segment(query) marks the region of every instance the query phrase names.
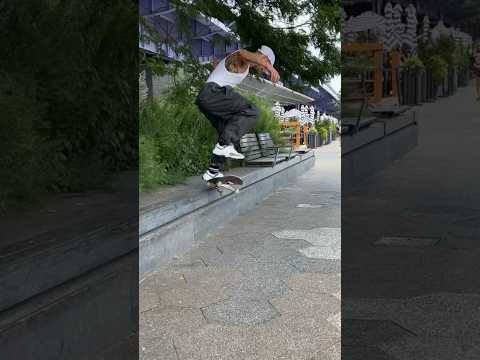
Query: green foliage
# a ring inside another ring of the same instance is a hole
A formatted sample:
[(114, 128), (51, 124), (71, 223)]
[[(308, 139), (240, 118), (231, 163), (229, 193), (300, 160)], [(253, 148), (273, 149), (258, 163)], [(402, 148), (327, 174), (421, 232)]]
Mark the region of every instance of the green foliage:
[(325, 120), (316, 121), (315, 126), (319, 134), (321, 129), (325, 129), (328, 131), (331, 127), (332, 123), (327, 119)]
[(136, 127), (138, 90), (136, 80), (138, 38), (134, 34), (138, 26), (135, 5), (129, 0), (103, 1), (86, 0), (81, 2), (8, 0), (2, 4), (1, 28), (14, 30), (0, 36), (0, 47), (6, 56), (0, 56), (0, 105), (2, 109), (0, 120), (1, 147), (0, 156), (0, 203), (6, 204), (19, 199), (31, 199), (33, 195), (48, 191), (78, 191), (105, 185), (106, 176), (114, 171), (135, 167), (137, 156), (137, 131)]
[(470, 64), (470, 53), (467, 48), (450, 37), (446, 36), (442, 36), (435, 43), (419, 44), (419, 56), (427, 68), (432, 70), (434, 81), (438, 84), (444, 79), (448, 72), (448, 67), (456, 67), (462, 69), (467, 69)]
[(335, 123), (333, 122), (331, 122), (330, 125), (330, 133), (331, 131), (334, 135), (337, 131), (337, 128)]
[(454, 39), (448, 36), (441, 36), (437, 41), (435, 45), (434, 52), (441, 57), (445, 61), (448, 66), (452, 66), (456, 65), (456, 52), (457, 48), (456, 43)]
[(432, 74), (434, 82), (438, 84), (442, 82), (447, 75), (448, 71), (448, 65), (446, 61), (439, 55), (434, 55), (430, 57), (425, 61), (426, 67), (432, 70)]
[(318, 130), (314, 127), (313, 127), (309, 129), (309, 133), (312, 134), (317, 134), (318, 132)]
[(185, 95), (179, 100), (177, 92), (173, 98), (173, 92), (164, 99), (155, 99), (148, 102), (142, 110), (140, 114), (140, 190), (145, 191), (153, 189), (159, 185), (163, 185), (179, 183), (187, 176), (196, 175), (205, 170), (208, 164), (216, 138), (215, 130), (199, 111), (191, 98)]
[(423, 69), (426, 67), (425, 66), (418, 56), (410, 56), (402, 65), (402, 67), (407, 69), (414, 70), (419, 69)]
[(255, 133), (270, 133), (275, 144), (283, 144), (284, 140), (282, 136), (280, 123), (278, 119), (274, 115), (272, 109), (272, 105), (263, 99), (256, 95), (248, 93), (244, 95), (248, 98), (247, 99), (258, 107), (260, 111), (259, 117), (256, 128), (254, 129)]
[(324, 128), (320, 128), (319, 131), (320, 137), (324, 142), (327, 141), (329, 133), (328, 129)]

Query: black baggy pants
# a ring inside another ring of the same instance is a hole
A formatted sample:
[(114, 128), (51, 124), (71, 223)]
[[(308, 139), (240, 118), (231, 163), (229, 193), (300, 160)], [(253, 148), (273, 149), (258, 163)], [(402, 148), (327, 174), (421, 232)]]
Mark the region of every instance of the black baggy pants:
[[(195, 102), (201, 111), (214, 127), (218, 134), (218, 143), (221, 145), (228, 145), (233, 144), (238, 149), (241, 137), (256, 126), (259, 113), (258, 108), (236, 92), (229, 86), (222, 87), (215, 83), (206, 83), (197, 97)], [(211, 165), (224, 170), (225, 158), (212, 154)]]

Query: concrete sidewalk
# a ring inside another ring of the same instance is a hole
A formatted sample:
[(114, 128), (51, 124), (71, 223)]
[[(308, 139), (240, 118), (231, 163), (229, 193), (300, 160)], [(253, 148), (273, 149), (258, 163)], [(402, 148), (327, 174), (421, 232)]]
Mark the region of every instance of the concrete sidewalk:
[(265, 360), (272, 359), (319, 360), (340, 359), (340, 203), (340, 144), (339, 140), (317, 150), (315, 167), (266, 199), (259, 207), (227, 224), (219, 224), (218, 233), (199, 245), (185, 256), (147, 278), (140, 284), (140, 337), (141, 359), (150, 360), (236, 359)]
[[(418, 108), (420, 134), (418, 147), (383, 172), (355, 188), (349, 195), (342, 197), (343, 283), (342, 316), (345, 332), (342, 337), (342, 355), (345, 359), (422, 360), (480, 359), (480, 185), (479, 166), (480, 103), (475, 100), (473, 86), (462, 89), (455, 95)], [(384, 236), (403, 237), (403, 243), (385, 241), (381, 246), (374, 244)]]

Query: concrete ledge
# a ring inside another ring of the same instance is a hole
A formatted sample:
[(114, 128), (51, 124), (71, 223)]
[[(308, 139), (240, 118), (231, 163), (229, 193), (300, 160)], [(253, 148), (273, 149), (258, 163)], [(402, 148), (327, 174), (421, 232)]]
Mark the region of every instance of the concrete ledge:
[(415, 117), (415, 113), (412, 111), (395, 118), (385, 119), (365, 130), (360, 132), (356, 135), (349, 137), (342, 137), (342, 193), (347, 193), (357, 184), (367, 180), (372, 176), (385, 168), (394, 161), (400, 158), (417, 146), (418, 142), (418, 125)]
[[(92, 230), (87, 230), (87, 225), (81, 223), (77, 225), (52, 231), (2, 249), (0, 257), (0, 281), (1, 285), (0, 311), (8, 308), (27, 299), (65, 282), (101, 265), (126, 254), (136, 249), (137, 245), (136, 239), (138, 226), (137, 219), (129, 220), (119, 218), (115, 221), (109, 217), (100, 217), (94, 222), (88, 222)], [(107, 226), (101, 224), (107, 222)]]
[(138, 326), (138, 307), (136, 306), (138, 297), (138, 252), (134, 251), (77, 278), (32, 298), (6, 311), (0, 313), (0, 344), (2, 359), (34, 360), (53, 359), (86, 360), (103, 360), (112, 359), (121, 360), (138, 359), (138, 336), (135, 332)]
[(315, 157), (313, 151), (286, 162), (280, 163), (272, 168), (254, 168), (250, 167), (235, 169), (235, 175), (240, 176), (245, 183), (238, 194), (219, 193), (208, 188), (199, 177), (192, 178), (184, 185), (149, 194), (143, 194), (140, 199), (140, 255), (139, 264), (141, 277), (165, 264), (174, 257), (182, 255), (192, 247), (195, 242), (203, 240), (215, 231), (219, 224), (223, 224), (230, 221), (236, 216), (253, 208), (267, 196), (280, 186), (287, 184), (289, 180), (303, 173), (314, 165)]

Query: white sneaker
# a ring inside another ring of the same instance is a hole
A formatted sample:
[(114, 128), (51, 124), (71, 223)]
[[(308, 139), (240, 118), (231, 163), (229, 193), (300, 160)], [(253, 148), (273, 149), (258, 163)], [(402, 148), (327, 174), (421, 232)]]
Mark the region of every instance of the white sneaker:
[(208, 181), (213, 179), (216, 178), (224, 177), (223, 173), (219, 172), (215, 173), (213, 173), (208, 170), (202, 175), (203, 180)]
[(229, 158), (241, 160), (245, 158), (245, 157), (242, 153), (237, 152), (233, 145), (226, 145), (222, 146), (217, 143), (212, 153), (219, 156), (223, 156)]

